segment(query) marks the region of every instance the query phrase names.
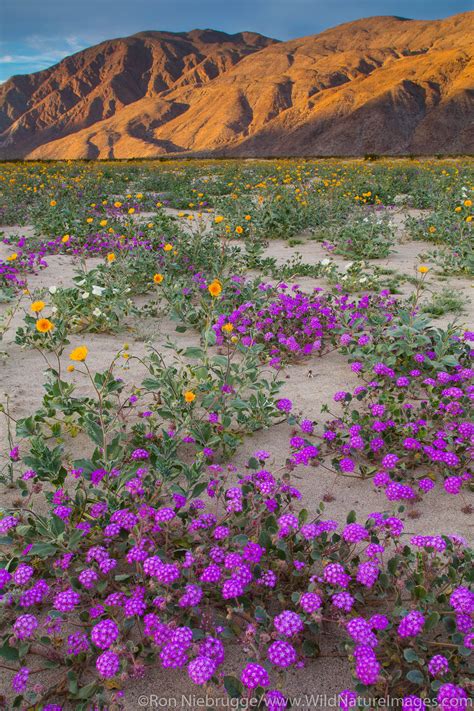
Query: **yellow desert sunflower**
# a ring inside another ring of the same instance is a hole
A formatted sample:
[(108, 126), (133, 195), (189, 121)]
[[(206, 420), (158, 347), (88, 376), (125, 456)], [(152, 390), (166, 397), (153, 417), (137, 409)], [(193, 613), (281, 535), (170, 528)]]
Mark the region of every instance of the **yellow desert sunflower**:
[(81, 362), (85, 361), (88, 354), (88, 349), (85, 345), (76, 347), (70, 354), (69, 357), (72, 361)]
[(41, 318), (37, 320), (36, 324), (36, 328), (38, 332), (43, 333), (47, 333), (53, 330), (54, 326), (54, 324), (47, 318)]
[(45, 302), (41, 301), (42, 300), (38, 300), (33, 302), (32, 303), (30, 307), (32, 312), (37, 313), (38, 313), (42, 311), (45, 307)]
[(222, 286), (219, 280), (215, 279), (209, 284), (208, 289), (208, 290), (211, 295), (211, 296), (216, 297), (220, 295), (222, 291)]

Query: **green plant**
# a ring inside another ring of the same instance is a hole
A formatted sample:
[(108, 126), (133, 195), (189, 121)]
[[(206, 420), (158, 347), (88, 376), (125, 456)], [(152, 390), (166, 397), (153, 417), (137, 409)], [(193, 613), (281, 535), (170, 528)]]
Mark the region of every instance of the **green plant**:
[(377, 259), (387, 257), (390, 253), (395, 241), (395, 233), (388, 214), (384, 212), (369, 212), (363, 210), (354, 212), (347, 222), (335, 230), (332, 237), (336, 247), (336, 252), (346, 257), (351, 258)]
[[(233, 454), (245, 435), (269, 426), (279, 414), (275, 406), (275, 399), (282, 384), (276, 370), (264, 372), (260, 361), (261, 345), (248, 348), (228, 343), (226, 355), (211, 355), (208, 348), (190, 347), (184, 350), (168, 344), (174, 354), (173, 362), (170, 366), (159, 352), (153, 351), (144, 362), (149, 371), (149, 376), (143, 381), (140, 391), (143, 397), (151, 396), (150, 407), (150, 419), (136, 430), (144, 438), (147, 431), (153, 431), (158, 427), (170, 428), (174, 438), (188, 440), (212, 456), (214, 451), (221, 450), (225, 457)], [(215, 342), (214, 334), (211, 330), (208, 334), (208, 344)]]
[(447, 287), (445, 287), (439, 292), (433, 293), (429, 302), (423, 304), (421, 311), (433, 318), (452, 313), (459, 314), (463, 312), (466, 304), (466, 298), (459, 295), (460, 294)]

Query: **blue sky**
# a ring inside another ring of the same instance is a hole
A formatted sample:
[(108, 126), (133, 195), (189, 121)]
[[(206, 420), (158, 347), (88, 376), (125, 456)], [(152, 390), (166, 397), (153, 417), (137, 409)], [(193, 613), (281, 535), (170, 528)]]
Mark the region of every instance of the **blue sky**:
[(439, 18), (474, 9), (474, 0), (367, 0), (340, 0), (336, 3), (325, 0), (0, 0), (0, 82), (15, 74), (22, 74), (46, 68), (68, 55), (105, 39), (132, 34), (144, 30), (186, 31), (195, 28), (212, 28), (232, 33), (247, 30), (254, 31), (283, 40), (319, 32), (337, 24), (372, 15), (393, 15), (421, 19)]

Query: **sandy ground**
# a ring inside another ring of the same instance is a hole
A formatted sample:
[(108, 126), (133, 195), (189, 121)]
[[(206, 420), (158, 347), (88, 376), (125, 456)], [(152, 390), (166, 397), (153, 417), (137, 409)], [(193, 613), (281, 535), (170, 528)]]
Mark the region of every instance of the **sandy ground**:
[[(322, 469), (299, 467), (293, 473), (295, 485), (303, 491), (305, 508), (316, 507), (324, 496), (326, 516), (343, 521), (350, 510), (355, 510), (362, 520), (371, 512), (390, 508), (383, 495), (374, 491), (370, 481), (335, 476)], [(321, 406), (329, 401), (334, 391), (353, 388), (357, 381), (341, 354), (334, 353), (322, 358), (316, 358), (287, 367), (282, 395), (291, 397), (297, 409), (310, 419), (321, 420)], [(21, 308), (13, 319), (0, 348), (8, 355), (0, 366), (0, 396), (5, 392), (9, 394), (14, 416), (23, 417), (33, 412), (40, 404), (45, 363), (36, 351), (22, 349), (14, 343), (15, 330), (24, 316)], [(147, 333), (153, 347), (160, 349), (169, 335), (182, 345), (195, 344), (198, 336), (190, 330), (183, 334), (175, 333), (176, 324), (164, 317), (157, 321), (135, 324), (118, 335), (89, 334), (70, 337), (72, 347), (86, 342), (89, 349), (88, 365), (94, 371), (104, 369), (125, 341), (129, 342), (131, 354), (143, 356), (147, 350), (141, 334)], [(406, 533), (455, 533), (472, 539), (472, 524), (467, 516), (461, 513), (459, 498), (446, 495), (428, 494), (420, 505), (409, 505), (406, 526)], [(292, 672), (285, 683), (291, 694), (333, 694), (350, 685), (350, 674), (345, 660), (333, 657), (336, 643), (331, 636), (323, 657), (309, 664), (307, 669)], [(156, 669), (145, 678), (127, 684), (124, 703), (127, 710), (152, 707), (151, 694), (156, 694), (161, 708), (174, 708), (173, 700), (164, 705), (163, 699), (177, 699), (177, 708), (187, 708), (180, 695), (194, 694), (202, 698), (193, 685), (183, 681), (182, 674), (166, 673)], [(287, 457), (291, 428), (285, 423), (259, 432), (246, 440), (233, 460), (242, 467), (253, 450), (265, 448), (272, 453), (271, 465), (276, 468), (284, 464)], [(394, 215), (398, 239), (392, 255), (376, 264), (413, 277), (420, 255), (433, 245), (407, 241), (403, 228), (406, 212), (397, 211)], [(46, 258), (49, 266), (28, 280), (30, 290), (53, 285), (68, 285), (72, 281), (74, 262), (70, 256), (51, 256)], [(265, 253), (282, 263), (299, 251), (305, 262), (314, 263), (328, 256), (320, 243), (302, 236), (303, 243), (294, 248), (279, 240), (271, 241)], [(447, 285), (465, 296), (465, 310), (458, 321), (472, 327), (474, 322), (473, 285), (468, 279), (443, 280), (431, 272), (426, 285), (434, 292)], [(122, 377), (129, 383), (139, 384), (143, 373), (135, 361), (130, 369), (124, 369)], [(296, 280), (303, 288), (326, 287), (325, 281), (305, 278)], [(31, 235), (32, 228), (0, 227), (4, 234)], [(229, 655), (225, 674), (238, 667), (237, 649)], [(79, 373), (66, 376), (76, 383), (80, 394), (87, 391)], [(4, 258), (12, 249), (0, 243), (0, 257)], [(5, 443), (6, 428), (2, 417), (0, 424), (0, 433)], [(452, 321), (453, 317), (448, 315), (438, 321), (442, 326)], [(11, 501), (11, 493), (3, 490), (3, 501)], [(342, 266), (348, 261), (333, 255), (334, 260)], [(72, 448), (80, 450), (83, 457), (82, 443), (78, 441)], [(322, 702), (312, 708), (325, 708)], [(190, 221), (186, 229), (194, 229)]]

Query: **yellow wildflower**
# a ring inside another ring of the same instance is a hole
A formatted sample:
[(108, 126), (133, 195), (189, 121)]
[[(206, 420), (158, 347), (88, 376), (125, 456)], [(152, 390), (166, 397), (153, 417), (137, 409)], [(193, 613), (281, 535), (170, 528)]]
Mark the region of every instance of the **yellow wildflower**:
[(78, 347), (77, 347), (70, 353), (69, 358), (73, 361), (77, 362), (81, 362), (85, 361), (88, 354), (88, 348), (85, 346), (80, 346)]
[(219, 296), (222, 291), (222, 286), (218, 279), (216, 279), (208, 285), (208, 290), (211, 295), (211, 296), (215, 297)]
[(36, 328), (38, 332), (42, 333), (46, 333), (51, 331), (54, 327), (54, 325), (49, 319), (45, 318), (40, 318), (36, 323)]
[(45, 306), (45, 302), (41, 301), (42, 300), (37, 300), (32, 303), (30, 308), (34, 313), (38, 313), (42, 311), (43, 310)]

